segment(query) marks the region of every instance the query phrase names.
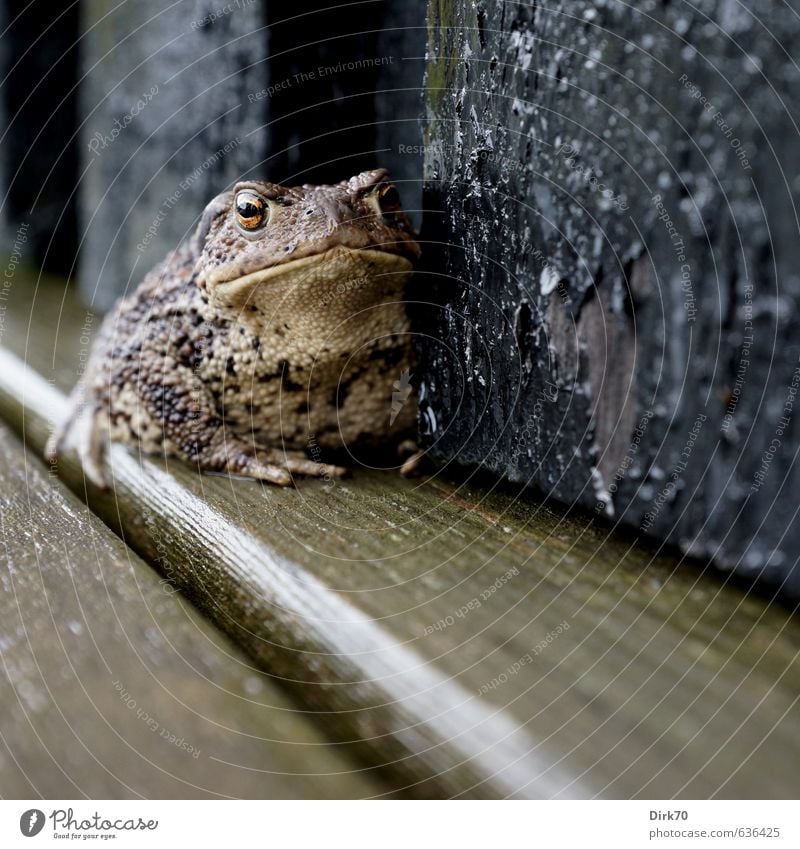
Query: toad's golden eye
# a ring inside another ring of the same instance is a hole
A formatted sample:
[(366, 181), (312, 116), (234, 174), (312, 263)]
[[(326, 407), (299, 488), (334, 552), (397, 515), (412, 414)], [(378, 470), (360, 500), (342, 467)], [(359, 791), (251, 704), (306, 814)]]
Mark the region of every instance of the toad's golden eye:
[(378, 198), (380, 206), (382, 212), (387, 213), (397, 212), (401, 210), (401, 201), (399, 193), (395, 185), (390, 183), (384, 183), (378, 189)]
[(235, 206), (237, 221), (245, 230), (253, 230), (259, 227), (264, 221), (267, 210), (267, 205), (264, 199), (254, 192), (245, 190), (238, 193), (236, 197)]

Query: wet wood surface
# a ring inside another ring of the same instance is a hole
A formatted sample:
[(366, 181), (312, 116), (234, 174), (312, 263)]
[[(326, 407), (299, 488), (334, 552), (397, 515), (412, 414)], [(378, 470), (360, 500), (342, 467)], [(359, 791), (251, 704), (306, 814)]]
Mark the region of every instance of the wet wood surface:
[(6, 425), (0, 425), (0, 791), (2, 798), (361, 797), (384, 793), (387, 787), (339, 748), (331, 746), (319, 729), (276, 684), (117, 537), (23, 446)]
[[(361, 471), (339, 483), (304, 481), (287, 490), (197, 473), (180, 463), (142, 457), (120, 445), (109, 453), (115, 488), (107, 494), (88, 488), (72, 458), (59, 463), (58, 476), (215, 623), (311, 715), (325, 733), (355, 751), (363, 764), (377, 768), (390, 789), (421, 796), (796, 797), (800, 782), (791, 757), (800, 729), (800, 624), (788, 609), (725, 582), (724, 577), (610, 532), (584, 516), (569, 518), (509, 493), (442, 478), (406, 481), (389, 474)], [(63, 415), (63, 396), (80, 356), (80, 310), (51, 294), (28, 311), (48, 346), (27, 344), (21, 331), (2, 340), (35, 367), (27, 373), (11, 352), (0, 360), (0, 412), (25, 436), (31, 456), (41, 451), (50, 419)], [(239, 766), (257, 770), (257, 753)]]
[(317, 727), (289, 701), (286, 695), (130, 550), (66, 488), (44, 470), (37, 459), (26, 457), (16, 436), (0, 426), (0, 551), (2, 555), (0, 614), (2, 737), (0, 744), (0, 794), (5, 798), (48, 798), (359, 797), (384, 792), (385, 788), (345, 755), (329, 745)]

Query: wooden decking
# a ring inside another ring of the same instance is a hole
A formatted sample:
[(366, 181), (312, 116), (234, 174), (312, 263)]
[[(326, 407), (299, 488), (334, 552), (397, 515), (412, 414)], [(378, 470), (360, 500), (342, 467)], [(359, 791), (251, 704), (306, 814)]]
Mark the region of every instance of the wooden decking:
[[(107, 494), (88, 487), (72, 458), (59, 462), (57, 482), (39, 458), (50, 420), (59, 416), (85, 347), (85, 330), (96, 326), (59, 282), (15, 292), (0, 350), (0, 414), (25, 442), (0, 432), (0, 466), (7, 562), (0, 636), (6, 668), (0, 725), (16, 777), (1, 786), (2, 795), (255, 795), (553, 797), (797, 797), (800, 779), (790, 756), (800, 729), (800, 624), (787, 608), (731, 585), (721, 576), (597, 525), (588, 517), (567, 517), (500, 488), (440, 477), (413, 481), (361, 471), (342, 483), (303, 481), (291, 491), (196, 472), (177, 462), (142, 457), (119, 445), (110, 452), (115, 488)], [(159, 738), (121, 699), (115, 680), (162, 726), (202, 751), (198, 759)], [(79, 763), (89, 764), (86, 783), (70, 791)], [(31, 718), (25, 690), (32, 694), (46, 737)]]
[[(0, 478), (3, 482), (1, 527), (4, 563), (0, 607), (3, 675), (0, 679), (1, 722), (0, 781), (3, 797), (74, 797), (107, 798), (147, 796), (179, 797), (216, 796), (359, 796), (374, 792), (375, 784), (342, 752), (330, 747), (310, 719), (297, 711), (275, 683), (175, 593), (33, 458), (26, 455), (19, 440), (4, 427), (0, 428)], [(263, 767), (255, 772), (239, 768), (255, 762)]]

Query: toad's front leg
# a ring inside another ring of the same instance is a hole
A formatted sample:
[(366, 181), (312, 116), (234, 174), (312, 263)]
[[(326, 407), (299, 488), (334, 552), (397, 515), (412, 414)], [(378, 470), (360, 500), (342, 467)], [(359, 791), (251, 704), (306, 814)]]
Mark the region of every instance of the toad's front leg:
[(293, 473), (321, 477), (342, 477), (348, 472), (345, 468), (312, 461), (305, 457), (260, 445), (226, 427), (207, 388), (191, 369), (178, 365), (160, 380), (139, 384), (138, 399), (150, 424), (138, 434), (144, 452), (177, 456), (204, 471), (225, 472), (246, 476), (283, 486), (291, 485)]
[(348, 473), (345, 468), (317, 462), (297, 454), (264, 447), (226, 428), (205, 385), (190, 368), (173, 363), (167, 368), (157, 368), (155, 374), (147, 374), (139, 367), (135, 376), (127, 370), (111, 379), (112, 393), (102, 405), (90, 397), (78, 415), (71, 415), (61, 432), (51, 442), (48, 451), (53, 460), (65, 448), (76, 445), (86, 475), (101, 489), (108, 485), (101, 465), (107, 440), (131, 443), (138, 446), (143, 453), (178, 457), (204, 471), (237, 474), (283, 486), (291, 485), (293, 474), (323, 477), (341, 477)]

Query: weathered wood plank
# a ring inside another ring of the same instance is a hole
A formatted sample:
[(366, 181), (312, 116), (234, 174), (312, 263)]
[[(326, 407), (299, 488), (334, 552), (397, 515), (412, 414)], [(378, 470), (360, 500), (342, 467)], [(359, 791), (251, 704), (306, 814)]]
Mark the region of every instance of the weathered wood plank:
[[(90, 506), (151, 561), (301, 701), (337, 740), (353, 740), (363, 758), (420, 795), (796, 797), (800, 779), (786, 753), (794, 749), (800, 728), (800, 625), (787, 609), (745, 592), (711, 573), (615, 535), (584, 517), (566, 518), (532, 502), (438, 478), (425, 483), (358, 471), (352, 480), (333, 485), (308, 481), (289, 491), (221, 477), (199, 476), (181, 464), (152, 460), (115, 445), (111, 453), (115, 492), (87, 491)], [(19, 363), (6, 354), (0, 363), (0, 408), (38, 450), (46, 435), (46, 418), (61, 415), (62, 397), (37, 376), (23, 377)], [(58, 469), (68, 486), (83, 493), (81, 473), (68, 457)], [(61, 361), (70, 339), (72, 330), (57, 337)], [(37, 362), (50, 363), (52, 354), (35, 348)]]
[(385, 788), (327, 742), (312, 722), (262, 673), (116, 537), (36, 459), (25, 454), (17, 438), (0, 425), (0, 659), (0, 793), (4, 798), (259, 797), (354, 797), (384, 792)]

